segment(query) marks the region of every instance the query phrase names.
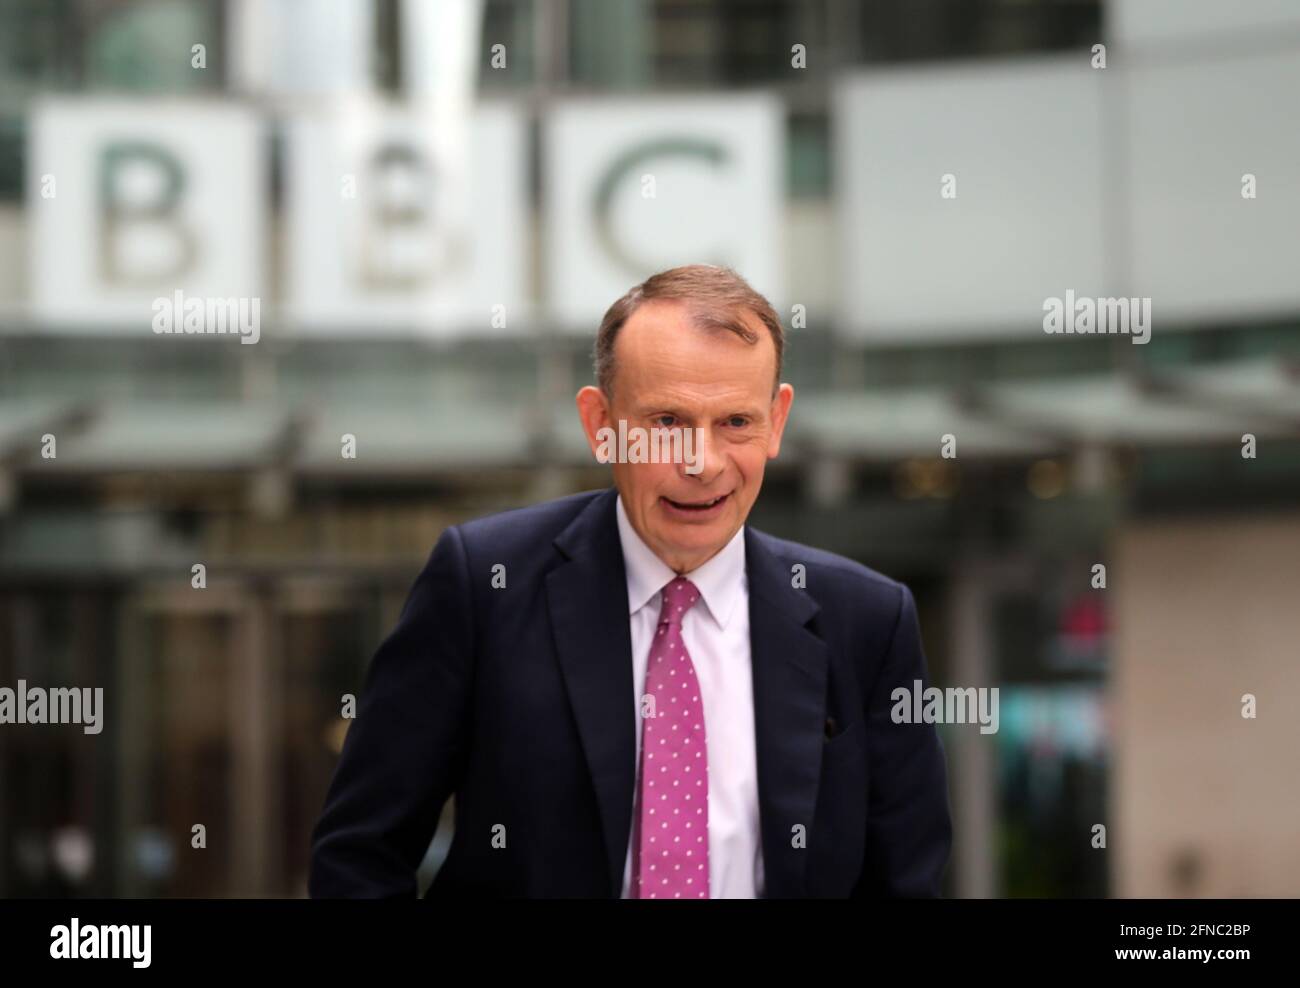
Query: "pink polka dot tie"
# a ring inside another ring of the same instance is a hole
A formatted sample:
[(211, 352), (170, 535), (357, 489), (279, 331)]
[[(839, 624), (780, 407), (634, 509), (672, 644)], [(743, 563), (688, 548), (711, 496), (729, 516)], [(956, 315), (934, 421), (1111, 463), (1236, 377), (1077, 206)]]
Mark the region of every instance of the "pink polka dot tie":
[(681, 634), (681, 621), (700, 596), (697, 586), (679, 576), (664, 587), (659, 621), (648, 657), (640, 711), (643, 721), (637, 827), (631, 897), (696, 899), (709, 897), (708, 840), (708, 789), (706, 735), (699, 683)]

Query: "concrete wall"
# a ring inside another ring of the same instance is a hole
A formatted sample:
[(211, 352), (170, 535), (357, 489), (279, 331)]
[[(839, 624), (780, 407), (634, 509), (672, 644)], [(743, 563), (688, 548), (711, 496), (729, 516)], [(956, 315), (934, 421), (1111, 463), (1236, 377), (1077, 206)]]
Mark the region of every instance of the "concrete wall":
[[(1121, 532), (1111, 554), (1107, 589), (1116, 611), (1112, 691), (1115, 737), (1108, 850), (1114, 894), (1121, 897), (1276, 897), (1300, 895), (1300, 514), (1253, 519), (1134, 523)], [(1257, 719), (1243, 719), (1241, 697), (1248, 692), (1257, 698)]]

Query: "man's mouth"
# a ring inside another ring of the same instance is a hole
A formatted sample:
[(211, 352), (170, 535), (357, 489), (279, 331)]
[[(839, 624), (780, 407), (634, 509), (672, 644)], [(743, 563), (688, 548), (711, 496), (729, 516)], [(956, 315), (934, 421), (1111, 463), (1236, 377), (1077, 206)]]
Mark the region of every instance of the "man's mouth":
[(706, 500), (688, 501), (679, 501), (665, 497), (661, 498), (667, 505), (679, 511), (701, 513), (707, 512), (720, 506), (730, 497), (729, 493)]

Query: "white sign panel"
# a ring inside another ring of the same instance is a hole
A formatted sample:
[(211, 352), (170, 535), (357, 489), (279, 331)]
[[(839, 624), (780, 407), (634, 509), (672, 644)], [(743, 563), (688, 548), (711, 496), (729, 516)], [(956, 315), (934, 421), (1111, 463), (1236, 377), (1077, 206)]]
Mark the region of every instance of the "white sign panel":
[(1103, 194), (1103, 70), (1093, 70), (1085, 53), (1069, 57), (888, 71), (850, 77), (834, 95), (835, 187), (840, 233), (839, 324), (850, 337), (893, 342), (979, 336), (1042, 336), (1043, 303), (1072, 290), (1076, 296), (1108, 296), (1107, 253), (1123, 228), (1108, 227)]
[(512, 107), (485, 103), (475, 109), (468, 123), (469, 153), (440, 141), (438, 128), (418, 111), (369, 106), (333, 115), (304, 115), (290, 120), (286, 174), (288, 250), (287, 306), (297, 331), (346, 334), (369, 330), (414, 331), (442, 337), (461, 335), (512, 335), (529, 330), (525, 270), (528, 229), (526, 203), (526, 140), (522, 114)]
[(1108, 0), (1106, 14), (1111, 40), (1121, 45), (1149, 45), (1179, 50), (1190, 44), (1221, 44), (1238, 48), (1244, 43), (1272, 44), (1279, 35), (1294, 34), (1300, 27), (1300, 6), (1292, 0), (1113, 0)]
[(1193, 57), (1134, 65), (1124, 76), (1130, 156), (1125, 163), (1125, 185), (1131, 198), (1127, 217), (1132, 231), (1134, 285), (1153, 300), (1157, 331), (1163, 319), (1173, 326), (1276, 317), (1300, 313), (1300, 116), (1296, 109), (1300, 88), (1300, 48), (1256, 54), (1207, 51)]
[(51, 101), (37, 106), (32, 116), (28, 163), (28, 211), (32, 233), (32, 312), (43, 324), (89, 331), (151, 330), (154, 299), (175, 297), (237, 299), (260, 298), (264, 265), (263, 231), (259, 222), (266, 196), (259, 120), (243, 107), (198, 101), (95, 101)]
[(547, 218), (545, 267), (548, 304), (561, 329), (589, 335), (610, 304), (635, 284), (659, 270), (692, 262), (732, 266), (781, 310), (783, 295), (781, 216), (784, 195), (782, 108), (772, 97), (755, 96), (579, 101), (554, 106), (545, 125), (545, 171)]

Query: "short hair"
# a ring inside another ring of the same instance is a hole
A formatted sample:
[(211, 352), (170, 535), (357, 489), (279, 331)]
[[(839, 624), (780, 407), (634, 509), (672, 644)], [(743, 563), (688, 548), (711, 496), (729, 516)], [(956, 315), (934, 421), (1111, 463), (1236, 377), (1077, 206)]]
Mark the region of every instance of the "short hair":
[(602, 320), (597, 334), (593, 357), (595, 375), (598, 386), (607, 395), (611, 395), (615, 369), (614, 349), (617, 334), (629, 318), (646, 302), (662, 300), (684, 302), (687, 306), (693, 323), (701, 329), (730, 331), (752, 345), (761, 338), (739, 318), (743, 312), (753, 313), (767, 329), (775, 346), (776, 372), (773, 387), (774, 395), (780, 380), (784, 347), (784, 328), (770, 302), (733, 269), (716, 265), (696, 264), (676, 267), (653, 275), (629, 291), (609, 307)]

